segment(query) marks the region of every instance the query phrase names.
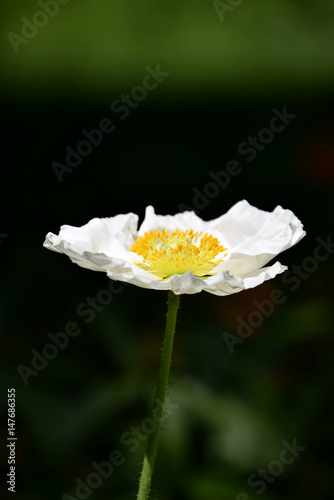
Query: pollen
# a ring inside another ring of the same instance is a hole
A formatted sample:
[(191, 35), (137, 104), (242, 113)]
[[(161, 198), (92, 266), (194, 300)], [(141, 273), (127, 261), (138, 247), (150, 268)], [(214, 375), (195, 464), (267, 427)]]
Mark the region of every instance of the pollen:
[(130, 250), (140, 256), (142, 260), (134, 262), (137, 266), (149, 272), (161, 280), (166, 279), (175, 274), (184, 274), (190, 270), (196, 276), (204, 278), (215, 274), (215, 269), (219, 263), (223, 262), (225, 257), (228, 255), (227, 250), (218, 239), (208, 233), (196, 232), (192, 229), (188, 229), (184, 231), (175, 230), (169, 231), (162, 228), (155, 231), (150, 231), (139, 237), (131, 247)]

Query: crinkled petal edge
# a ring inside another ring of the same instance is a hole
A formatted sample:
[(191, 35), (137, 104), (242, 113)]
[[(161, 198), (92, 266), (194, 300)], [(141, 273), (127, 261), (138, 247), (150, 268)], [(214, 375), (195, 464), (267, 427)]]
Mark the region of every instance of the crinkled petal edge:
[(165, 280), (161, 281), (151, 278), (147, 272), (138, 272), (133, 265), (127, 265), (125, 271), (121, 261), (114, 268), (107, 271), (107, 274), (110, 279), (127, 282), (143, 288), (159, 290), (170, 290), (177, 294), (193, 294), (205, 291), (216, 295), (223, 296), (233, 294), (247, 289), (256, 287), (265, 281), (273, 278), (278, 274), (282, 273), (288, 268), (277, 262), (269, 267), (260, 269), (242, 277), (233, 274), (228, 271), (224, 271), (214, 276), (204, 279), (196, 276), (190, 271), (182, 275), (174, 275)]

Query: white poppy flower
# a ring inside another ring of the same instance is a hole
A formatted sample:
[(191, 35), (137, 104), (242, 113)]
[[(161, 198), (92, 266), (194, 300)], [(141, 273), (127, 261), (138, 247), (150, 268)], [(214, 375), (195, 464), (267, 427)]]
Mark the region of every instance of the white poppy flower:
[(277, 255), (299, 242), (305, 235), (302, 224), (292, 212), (279, 206), (272, 212), (260, 211), (244, 200), (234, 205), (227, 213), (211, 221), (204, 221), (193, 212), (185, 212), (174, 215), (156, 215), (153, 206), (147, 207), (144, 220), (138, 231), (138, 216), (132, 213), (119, 215), (109, 218), (93, 219), (82, 227), (62, 226), (59, 235), (48, 233), (44, 245), (48, 249), (68, 255), (73, 262), (87, 269), (106, 272), (109, 278), (131, 283), (140, 287), (161, 290), (171, 290), (176, 294), (194, 294), (203, 290), (221, 296), (236, 293), (246, 289), (255, 287), (285, 271), (287, 267), (277, 262), (267, 267), (263, 267)]

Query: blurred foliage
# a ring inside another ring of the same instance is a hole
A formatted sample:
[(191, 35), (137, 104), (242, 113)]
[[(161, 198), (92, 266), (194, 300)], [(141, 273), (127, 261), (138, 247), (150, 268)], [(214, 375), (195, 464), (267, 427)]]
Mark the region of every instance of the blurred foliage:
[[(4, 71), (4, 83), (21, 86), (23, 78), (31, 92), (56, 92), (72, 88), (79, 94), (89, 92), (104, 92), (135, 85), (147, 64), (161, 64), (162, 69), (172, 73), (165, 92), (182, 93), (205, 88), (208, 84), (214, 88), (237, 88), (245, 92), (252, 90), (266, 92), (272, 87), (280, 90), (295, 88), (299, 92), (309, 89), (314, 83), (330, 85), (334, 76), (333, 54), (334, 48), (334, 8), (332, 0), (323, 0), (320, 5), (310, 1), (292, 0), (281, 0), (242, 2), (230, 11), (226, 11), (221, 22), (212, 2), (194, 1), (159, 3), (149, 0), (137, 3), (130, 0), (94, 0), (71, 0), (67, 5), (60, 5), (59, 13), (48, 21), (28, 43), (19, 45), (19, 53), (15, 55), (9, 39), (3, 35), (1, 64)], [(6, 35), (11, 32), (19, 35), (23, 25), (22, 16), (32, 22), (33, 16), (42, 9), (35, 0), (18, 0), (14, 3), (7, 0), (2, 1), (2, 30)]]
[[(31, 20), (40, 7), (37, 1), (3, 0), (1, 21), (1, 101), (3, 126), (1, 220), (0, 233), (9, 235), (0, 241), (1, 425), (6, 437), (6, 387), (17, 388), (17, 499), (26, 500), (60, 499), (66, 493), (75, 497), (76, 477), (84, 481), (94, 470), (92, 463), (106, 461), (113, 450), (119, 450), (125, 459), (89, 498), (96, 500), (127, 499), (136, 492), (145, 442), (132, 452), (121, 436), (148, 418), (160, 357), (166, 306), (165, 294), (128, 286), (88, 324), (77, 314), (77, 306), (109, 285), (106, 276), (81, 269), (66, 258), (46, 251), (42, 246), (47, 231), (58, 232), (60, 224), (82, 225), (91, 219), (135, 211), (142, 221), (145, 206), (153, 203), (158, 213), (177, 213), (181, 204), (194, 205), (194, 189), (203, 194), (211, 173), (224, 170), (228, 160), (238, 160), (243, 171), (199, 209), (204, 220), (218, 217), (242, 197), (262, 209), (271, 210), (279, 204), (294, 211), (304, 224), (308, 237), (278, 258), (291, 269), (314, 255), (318, 237), (326, 238), (332, 232), (334, 143), (333, 59), (334, 5), (332, 1), (281, 0), (242, 2), (221, 21), (211, 2), (150, 2), (70, 0), (16, 55), (6, 34), (21, 31), (23, 15)], [(261, 493), (261, 500), (333, 499), (333, 336), (333, 259), (330, 255), (293, 290), (279, 277), (253, 290), (223, 298), (205, 293), (182, 297), (174, 352), (169, 397), (175, 407), (164, 423), (152, 497), (161, 500), (254, 500), (259, 494), (248, 483), (249, 477), (278, 458), (285, 440), (308, 448)], [(50, 164), (64, 161), (67, 145), (76, 148), (84, 128), (90, 131), (106, 116), (113, 120), (117, 129), (59, 183)], [(30, 367), (33, 349), (41, 352), (51, 333), (62, 332), (69, 321), (76, 321), (82, 332), (25, 386), (16, 368), (20, 363)], [(122, 121), (110, 109), (110, 103), (142, 82), (146, 67), (159, 65), (171, 75)], [(284, 108), (298, 117), (249, 163), (238, 152), (238, 145), (269, 125), (273, 108)], [(287, 299), (230, 353), (223, 333), (237, 334), (239, 318), (247, 319), (254, 309), (254, 301), (265, 301), (277, 287)], [(1, 446), (0, 459), (5, 476), (8, 471), (6, 446)], [(1, 498), (6, 498), (6, 484), (1, 485)]]

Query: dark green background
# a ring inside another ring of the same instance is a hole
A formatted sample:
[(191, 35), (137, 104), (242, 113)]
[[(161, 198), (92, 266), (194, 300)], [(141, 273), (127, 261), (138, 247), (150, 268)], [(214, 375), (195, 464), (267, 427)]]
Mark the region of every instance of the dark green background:
[[(61, 224), (81, 226), (93, 218), (133, 212), (143, 219), (145, 207), (151, 203), (159, 214), (177, 213), (181, 204), (194, 206), (194, 188), (202, 193), (210, 179), (209, 173), (224, 170), (229, 160), (239, 161), (243, 171), (198, 211), (203, 220), (218, 217), (241, 199), (270, 212), (278, 204), (293, 211), (304, 224), (308, 235), (294, 248), (278, 258), (286, 266), (300, 265), (315, 252), (318, 237), (326, 239), (332, 230), (334, 145), (333, 55), (334, 9), (332, 1), (243, 1), (221, 21), (211, 2), (188, 1), (180, 2), (72, 0), (15, 54), (7, 33), (20, 34), (23, 16), (31, 20), (40, 7), (35, 1), (2, 1), (1, 30), (2, 177), (0, 234), (9, 236), (1, 238), (1, 416), (5, 438), (7, 434), (6, 411), (7, 386), (17, 388), (17, 499), (28, 500), (61, 499), (65, 493), (75, 496), (76, 477), (84, 480), (94, 470), (91, 463), (107, 460), (112, 450), (119, 450), (125, 459), (89, 498), (100, 500), (135, 498), (144, 445), (134, 452), (121, 442), (121, 435), (148, 417), (159, 363), (166, 307), (166, 294), (128, 286), (88, 324), (76, 312), (78, 305), (108, 286), (107, 276), (76, 267), (65, 257), (47, 251), (42, 246), (47, 231), (58, 233)], [(205, 293), (182, 297), (173, 358), (170, 392), (171, 402), (178, 405), (164, 425), (151, 496), (160, 500), (256, 500), (257, 490), (247, 484), (249, 476), (278, 458), (285, 441), (307, 447), (260, 496), (262, 500), (329, 499), (333, 494), (333, 419), (332, 260), (329, 256), (294, 289), (280, 277), (253, 290), (223, 298)], [(64, 161), (66, 145), (75, 147), (82, 138), (82, 129), (92, 130), (106, 116), (114, 121), (115, 130), (60, 184), (50, 164)], [(62, 332), (69, 321), (76, 321), (82, 332), (25, 386), (17, 370), (17, 365), (31, 366), (31, 348), (40, 352), (49, 341), (48, 333)], [(239, 318), (247, 319), (254, 309), (253, 301), (266, 301), (277, 287), (287, 299), (231, 355), (223, 338), (225, 332), (236, 334)], [(112, 102), (142, 83), (146, 66), (157, 67), (171, 74), (123, 121), (109, 109)], [(273, 108), (284, 109), (298, 116), (250, 163), (238, 151), (239, 144), (269, 125)], [(8, 473), (6, 440), (0, 448), (3, 477)], [(4, 480), (1, 495), (8, 495)]]

